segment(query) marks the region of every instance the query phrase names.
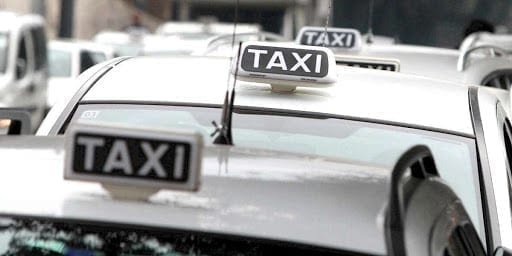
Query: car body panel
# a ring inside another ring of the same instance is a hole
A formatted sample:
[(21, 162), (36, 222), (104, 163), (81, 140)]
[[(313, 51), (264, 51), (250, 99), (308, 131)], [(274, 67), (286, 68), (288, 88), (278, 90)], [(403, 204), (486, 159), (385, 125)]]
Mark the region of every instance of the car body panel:
[[(290, 110), (303, 112), (322, 113), (340, 116), (354, 117), (399, 123), (472, 135), (473, 131), (468, 105), (467, 88), (452, 83), (383, 71), (377, 71), (345, 67), (338, 67), (338, 83), (328, 88), (298, 88), (295, 93), (289, 94), (272, 93), (269, 86), (238, 81), (235, 105), (261, 108)], [(228, 82), (230, 63), (228, 58), (185, 57), (159, 58), (140, 57), (121, 63), (102, 77), (83, 98), (81, 102), (112, 103), (118, 102), (174, 104), (207, 104), (220, 106), (224, 99), (224, 93)], [(203, 75), (197, 75), (193, 70), (203, 70)], [(140, 66), (151, 67), (141, 71)], [(169, 83), (169, 75), (175, 82)], [(129, 77), (125, 74), (138, 74)], [(436, 99), (435, 105), (431, 100)]]
[(412, 74), (441, 79), (454, 82), (463, 82), (463, 75), (456, 70), (459, 53), (457, 50), (439, 48), (422, 46), (405, 45), (397, 44), (390, 45), (372, 44), (364, 44), (363, 48), (357, 52), (350, 52), (340, 51), (339, 54), (381, 58), (398, 59), (400, 62), (400, 72), (410, 74)]
[[(83, 220), (191, 230), (287, 241), (337, 249), (346, 249), (378, 254), (385, 254), (385, 248), (382, 216), (387, 194), (390, 169), (382, 167), (348, 162), (338, 159), (325, 159), (299, 155), (234, 147), (214, 146), (204, 148), (201, 181), (199, 192), (160, 191), (147, 201), (125, 201), (112, 199), (99, 184), (63, 180), (63, 137), (47, 137), (7, 138), (2, 141), (0, 150), (5, 158), (3, 167), (16, 172), (0, 172), (0, 214)], [(30, 155), (30, 161), (24, 160)]]

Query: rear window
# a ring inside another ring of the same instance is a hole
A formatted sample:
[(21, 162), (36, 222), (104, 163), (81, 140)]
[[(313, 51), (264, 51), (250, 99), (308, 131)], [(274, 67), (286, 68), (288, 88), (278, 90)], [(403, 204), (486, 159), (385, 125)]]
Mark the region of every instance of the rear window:
[[(245, 147), (309, 155), (312, 159), (319, 158), (344, 159), (350, 161), (376, 164), (380, 166), (393, 166), (402, 153), (413, 146), (420, 144), (427, 145), (432, 151), (441, 176), (454, 190), (462, 201), (480, 235), (484, 237), (483, 221), (479, 186), (478, 167), (475, 142), (473, 138), (403, 127), (351, 120), (314, 114), (294, 113), (287, 111), (267, 110), (244, 108), (235, 108), (233, 116), (233, 140), (235, 145)], [(218, 122), (221, 115), (221, 108), (216, 108), (185, 106), (161, 106), (118, 104), (81, 104), (71, 120), (71, 124), (82, 121), (108, 123), (120, 125), (166, 129), (180, 129), (193, 130), (202, 134), (205, 144), (211, 144), (213, 140), (211, 135), (215, 129), (211, 121)]]
[(246, 237), (194, 232), (192, 231), (160, 229), (148, 227), (134, 227), (127, 225), (71, 221), (10, 217), (0, 217), (0, 255), (89, 255), (163, 255), (174, 256), (207, 255), (212, 256), (237, 255), (241, 256), (278, 255), (363, 255), (359, 254), (287, 242), (267, 240)]

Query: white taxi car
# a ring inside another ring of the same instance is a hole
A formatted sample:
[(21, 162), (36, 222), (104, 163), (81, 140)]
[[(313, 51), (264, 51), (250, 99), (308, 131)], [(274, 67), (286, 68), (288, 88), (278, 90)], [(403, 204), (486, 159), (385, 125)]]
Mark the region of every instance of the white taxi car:
[(505, 80), (512, 78), (507, 75), (512, 68), (512, 59), (496, 46), (490, 47), (490, 45), (483, 46), (476, 43), (474, 39), (484, 37), (475, 35), (468, 37), (462, 45), (460, 50), (421, 46), (398, 44), (377, 44), (367, 43), (363, 40), (358, 30), (342, 28), (303, 27), (296, 38), (296, 43), (306, 45), (327, 46), (337, 53), (337, 64), (343, 65), (392, 71), (399, 71), (405, 73), (430, 77), (460, 83), (489, 86), (499, 88), (506, 88), (510, 87)]
[[(462, 86), (450, 82), (392, 72), (335, 66), (335, 58), (331, 51), (316, 47), (263, 43), (243, 44), (240, 57), (234, 65), (228, 58), (195, 56), (166, 58), (160, 57), (120, 58), (89, 70), (80, 77), (81, 88), (68, 102), (57, 105), (52, 109), (38, 131), (39, 136), (64, 134), (75, 125), (85, 122), (117, 124), (164, 129), (190, 129), (201, 133), (207, 146), (217, 141), (210, 134), (224, 134), (235, 146), (294, 153), (328, 159), (340, 157), (352, 161), (391, 167), (402, 153), (414, 145), (423, 144), (430, 148), (438, 166), (439, 174), (460, 198), (489, 254), (501, 246), (512, 247), (512, 232), (510, 202), (509, 166), (512, 162), (507, 150), (512, 148), (508, 93), (504, 90), (492, 92), (483, 87)], [(236, 88), (234, 97), (225, 97), (227, 84)], [(221, 110), (226, 103), (234, 101), (231, 111)], [(211, 125), (223, 113), (223, 125)], [(225, 130), (226, 125), (233, 129)]]

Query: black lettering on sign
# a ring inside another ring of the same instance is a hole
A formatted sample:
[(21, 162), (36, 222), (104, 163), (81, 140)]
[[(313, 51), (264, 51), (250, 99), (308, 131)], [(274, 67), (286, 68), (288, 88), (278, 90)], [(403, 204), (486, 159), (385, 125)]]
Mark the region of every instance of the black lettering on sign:
[(328, 53), (318, 50), (275, 47), (256, 45), (248, 45), (242, 54), (241, 63), (242, 69), (248, 72), (256, 72), (270, 74), (274, 74), (298, 76), (319, 78), (324, 77), (328, 74)]
[(306, 29), (301, 32), (299, 40), (300, 44), (304, 45), (317, 46), (323, 46), (333, 48), (348, 48), (346, 49), (355, 48), (357, 40), (359, 40), (360, 34), (354, 31), (349, 30), (345, 31), (337, 31), (327, 30), (327, 31), (320, 29)]
[(74, 135), (74, 146), (72, 162), (74, 172), (78, 174), (115, 177), (164, 181), (171, 182), (186, 183), (189, 177), (190, 170), (191, 146), (188, 142), (163, 141), (151, 139), (118, 137), (114, 136), (105, 136), (83, 132), (79, 132)]
[(380, 70), (394, 71), (398, 71), (398, 65), (396, 64), (385, 63), (369, 62), (348, 61), (344, 61), (338, 60), (336, 62), (337, 65), (341, 65), (353, 67), (357, 67), (364, 68)]

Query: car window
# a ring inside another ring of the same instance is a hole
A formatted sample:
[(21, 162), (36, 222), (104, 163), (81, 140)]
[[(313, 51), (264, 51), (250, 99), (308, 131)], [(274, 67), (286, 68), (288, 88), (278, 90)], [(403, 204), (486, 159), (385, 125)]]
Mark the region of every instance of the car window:
[(0, 33), (0, 73), (5, 73), (7, 66), (8, 55), (9, 37), (7, 33)]
[(93, 66), (96, 64), (94, 57), (91, 52), (83, 50), (81, 51), (80, 52), (80, 73), (84, 72), (84, 71)]
[(24, 77), (28, 69), (28, 64), (29, 66), (28, 59), (28, 53), (27, 44), (28, 46), (27, 38), (26, 34), (22, 34), (18, 45), (18, 52), (16, 62), (16, 76), (18, 79)]
[(359, 253), (354, 253), (288, 242), (278, 242), (235, 235), (223, 235), (203, 233), (188, 231), (160, 229), (145, 227), (131, 227), (127, 225), (87, 222), (88, 224), (64, 222), (59, 222), (55, 220), (39, 220), (35, 218), (25, 219), (13, 217), (2, 217), (0, 221), (0, 255), (137, 255), (170, 255), (174, 256), (199, 255), (221, 256), (226, 255), (327, 255), (364, 255)]
[(49, 68), (49, 73), (50, 77), (70, 77), (72, 72), (71, 73), (72, 63), (72, 56), (71, 52), (63, 50), (54, 49), (50, 48), (48, 52)]
[[(414, 145), (421, 144), (429, 146), (434, 154), (441, 177), (447, 181), (461, 199), (479, 233), (483, 236), (483, 230), (476, 150), (474, 139), (453, 135), (372, 123), (308, 115), (293, 116), (289, 113), (284, 114), (278, 112), (236, 109), (233, 115), (233, 140), (236, 145), (246, 147), (295, 153), (309, 155), (313, 157), (343, 159), (380, 165), (393, 166), (401, 154)], [(175, 129), (191, 129), (201, 133), (206, 144), (211, 144), (214, 139), (210, 136), (215, 130), (211, 122), (220, 118), (221, 108), (164, 106), (112, 105), (90, 104), (92, 105), (80, 105), (70, 123), (86, 121), (115, 123), (140, 127)]]
[(89, 53), (91, 57), (93, 60), (94, 64), (97, 64), (102, 62), (106, 60), (107, 60), (107, 55), (106, 57), (105, 53), (96, 51), (90, 51)]
[(39, 70), (46, 66), (47, 51), (46, 42), (46, 38), (44, 30), (42, 27), (34, 27), (36, 28), (31, 28), (30, 31), (33, 41), (33, 45), (35, 57), (35, 70)]

